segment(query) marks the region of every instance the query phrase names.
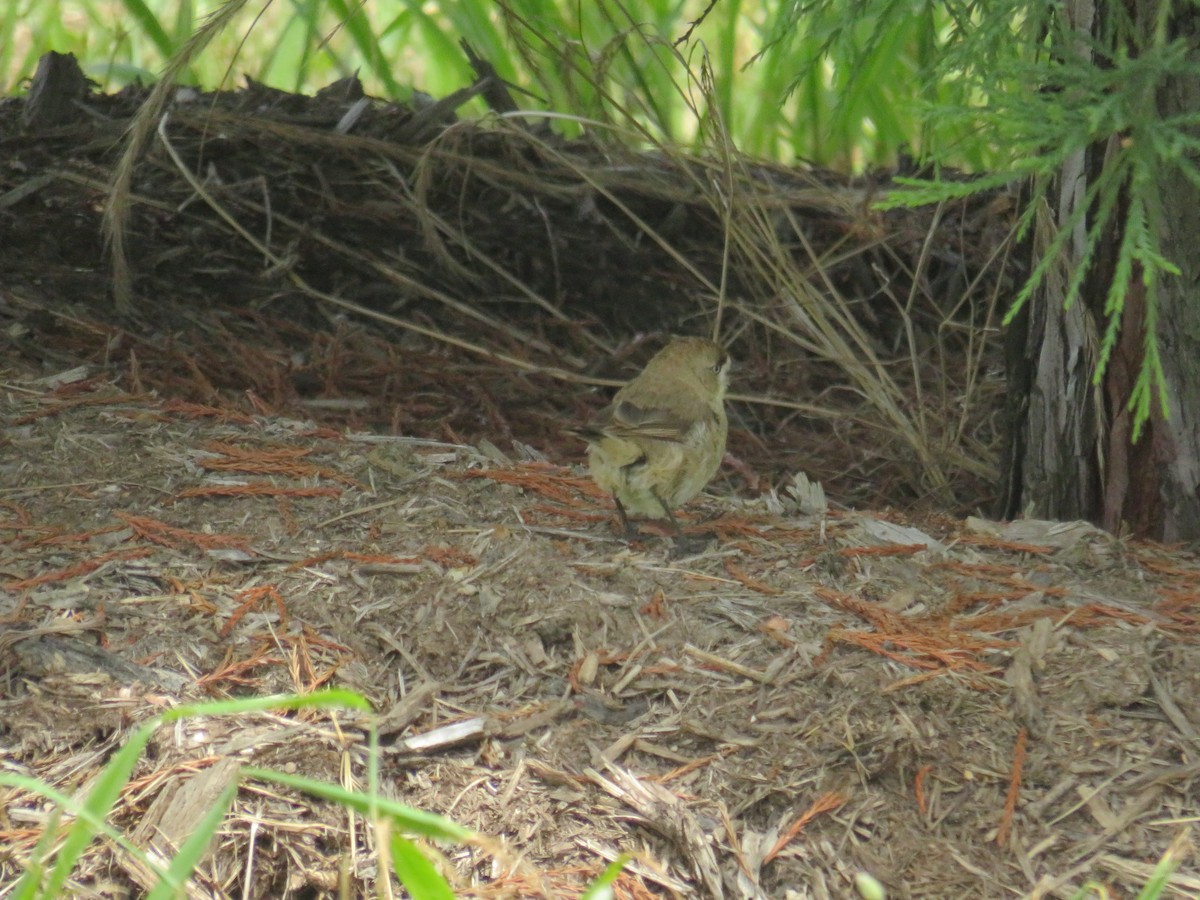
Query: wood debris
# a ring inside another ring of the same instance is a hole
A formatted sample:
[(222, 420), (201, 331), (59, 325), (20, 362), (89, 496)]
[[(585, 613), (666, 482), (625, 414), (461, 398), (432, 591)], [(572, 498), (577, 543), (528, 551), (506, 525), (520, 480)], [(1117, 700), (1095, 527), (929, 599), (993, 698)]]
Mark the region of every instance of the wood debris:
[[(481, 850), (445, 854), (464, 898), (510, 889), (542, 896), (573, 896), (621, 851), (635, 859), (619, 884), (631, 895), (779, 896), (799, 883), (826, 897), (848, 896), (863, 872), (900, 896), (1057, 895), (1088, 878), (1131, 890), (1194, 814), (1200, 685), (1200, 560), (1190, 551), (1097, 537), (1091, 530), (995, 526), (889, 515), (887, 527), (862, 529), (867, 513), (768, 512), (771, 497), (701, 500), (721, 512), (703, 553), (672, 561), (667, 540), (646, 532), (631, 544), (609, 538), (603, 503), (579, 471), (542, 462), (506, 462), (470, 446), (373, 443), (396, 454), (377, 456), (339, 435), (126, 396), (94, 380), (75, 399), (121, 397), (121, 428), (112, 428), (111, 403), (73, 403), (40, 418), (57, 383), (12, 375), (0, 436), (10, 447), (0, 501), (0, 657), (6, 689), (1, 734), (10, 763), (68, 792), (85, 783), (135, 725), (168, 705), (218, 696), (306, 691), (331, 683), (362, 691), (379, 711), (384, 787), (395, 798), (504, 839), (507, 849), (489, 863)], [(189, 820), (245, 764), (364, 784), (369, 721), (337, 712), (186, 721), (156, 737), (111, 817), (141, 845), (168, 857)], [(246, 781), (194, 887), (203, 896), (234, 896), (253, 851), (250, 893), (330, 892), (346, 877), (364, 893), (375, 889), (371, 834), (335, 807), (277, 788)], [(256, 447), (305, 466), (247, 473), (276, 489), (330, 480), (338, 491), (292, 495), (285, 514), (272, 492), (193, 493), (211, 477), (196, 451)], [(4, 793), (0, 886), (17, 878), (47, 816), (39, 799), (12, 789)], [(112, 883), (143, 891), (154, 875), (121, 848), (96, 843), (74, 878), (102, 895)], [(242, 547), (241, 559), (212, 555)]]

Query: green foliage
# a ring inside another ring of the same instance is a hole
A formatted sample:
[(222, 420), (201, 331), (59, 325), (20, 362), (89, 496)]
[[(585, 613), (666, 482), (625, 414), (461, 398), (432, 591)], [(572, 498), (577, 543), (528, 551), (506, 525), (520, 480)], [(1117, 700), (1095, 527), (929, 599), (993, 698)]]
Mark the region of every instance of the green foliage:
[[(1053, 5), (1035, 0), (1008, 0), (1006, 17), (987, 15), (978, 31), (964, 32), (950, 43), (938, 71), (958, 61), (962, 91), (955, 104), (929, 108), (929, 116), (950, 129), (974, 126), (998, 152), (995, 173), (971, 183), (943, 181), (909, 182), (909, 191), (891, 196), (887, 205), (930, 203), (1024, 180), (1033, 194), (1024, 206), (1023, 231), (1028, 233), (1050, 200), (1049, 193), (1069, 159), (1091, 148), (1104, 148), (1105, 162), (1070, 217), (1054, 231), (1009, 311), (1007, 323), (1042, 285), (1050, 271), (1061, 265), (1078, 228), (1086, 228), (1086, 243), (1071, 264), (1064, 303), (1077, 303), (1096, 256), (1108, 235), (1118, 235), (1114, 269), (1103, 312), (1107, 318), (1094, 379), (1101, 380), (1120, 333), (1126, 301), (1137, 278), (1145, 294), (1143, 363), (1130, 399), (1136, 441), (1157, 398), (1163, 415), (1167, 414), (1166, 386), (1156, 334), (1159, 283), (1163, 277), (1179, 276), (1179, 269), (1159, 251), (1168, 224), (1163, 219), (1160, 186), (1177, 170), (1200, 189), (1200, 170), (1195, 161), (1200, 111), (1171, 118), (1161, 118), (1156, 100), (1162, 90), (1175, 79), (1200, 78), (1200, 63), (1187, 40), (1166, 38), (1165, 16), (1172, 4), (1162, 1), (1154, 23), (1130, 21), (1121, 2), (1105, 3), (1103, 21), (1111, 23), (1109, 33), (1093, 41), (1052, 15)], [(929, 155), (943, 163), (945, 151), (937, 148)]]
[[(381, 796), (375, 784), (368, 793), (347, 790), (337, 785), (269, 770), (246, 768), (220, 794), (212, 807), (198, 822), (173, 859), (165, 867), (106, 821), (125, 788), (142, 753), (158, 729), (178, 720), (223, 715), (247, 715), (260, 711), (341, 708), (370, 712), (368, 701), (352, 691), (333, 689), (306, 695), (280, 695), (179, 706), (142, 724), (130, 735), (95, 779), (85, 798), (71, 797), (32, 777), (0, 772), (0, 784), (37, 794), (56, 804), (22, 877), (9, 895), (16, 900), (48, 900), (69, 895), (68, 879), (95, 836), (100, 834), (158, 876), (158, 882), (146, 895), (149, 900), (161, 900), (184, 895), (188, 879), (233, 805), (241, 778), (268, 781), (330, 801), (369, 818), (385, 841), (391, 866), (410, 896), (419, 900), (452, 900), (455, 892), (427, 854), (405, 835), (452, 842), (485, 843), (481, 836), (441, 816), (417, 810)], [(1160, 859), (1138, 896), (1138, 900), (1159, 900), (1189, 848), (1190, 833), (1184, 829)], [(631, 858), (621, 854), (583, 891), (582, 900), (604, 900), (613, 896), (612, 886)], [(882, 896), (883, 889), (875, 879), (861, 872), (855, 882), (861, 896)], [(1104, 887), (1088, 881), (1075, 896), (1079, 900), (1107, 896)], [(63, 812), (74, 818), (63, 840), (58, 820)], [(372, 727), (370, 734), (372, 762), (378, 760), (377, 734)]]
[[(1165, 895), (1173, 875), (1179, 868), (1186, 855), (1190, 840), (1190, 833), (1185, 830), (1179, 834), (1168, 849), (1158, 861), (1146, 882), (1138, 893), (1135, 900), (1159, 900)], [(1100, 900), (1110, 900), (1111, 895), (1103, 885), (1094, 881), (1088, 881), (1073, 895), (1072, 900), (1091, 900), (1096, 897)]]
[(430, 900), (454, 900), (454, 892), (429, 859), (414, 843), (399, 835), (393, 835), (390, 844), (391, 860), (394, 870), (403, 885), (412, 896)]
[(1160, 252), (1161, 238), (1166, 232), (1159, 189), (1179, 173), (1199, 189), (1200, 112), (1161, 118), (1156, 100), (1173, 80), (1200, 78), (1200, 63), (1188, 40), (1167, 38), (1167, 24), (1174, 10), (1191, 6), (1191, 0), (1166, 0), (1146, 5), (1153, 17), (1139, 22), (1119, 0), (1099, 3), (1098, 19), (1106, 28), (1095, 40), (1064, 23), (1065, 7), (1047, 0), (928, 0), (916, 4), (899, 0), (795, 0), (777, 24), (767, 47), (813, 42), (789, 89), (808, 93), (812, 110), (826, 112), (811, 81), (817, 64), (833, 65), (841, 122), (824, 128), (848, 146), (846, 123), (869, 118), (893, 142), (903, 131), (909, 117), (888, 118), (889, 110), (907, 106), (919, 122), (920, 138), (909, 145), (937, 168), (967, 166), (991, 171), (975, 181), (933, 180), (905, 182), (909, 190), (892, 194), (883, 207), (934, 203), (1016, 183), (1030, 185), (1021, 228), (1027, 235), (1044, 211), (1056, 179), (1072, 156), (1102, 147), (1106, 163), (1069, 220), (1058, 225), (1007, 314), (1009, 322), (1067, 256), (1077, 227), (1086, 228), (1086, 244), (1069, 266), (1065, 304), (1077, 302), (1102, 242), (1117, 234), (1113, 277), (1105, 302), (1106, 323), (1094, 378), (1099, 383), (1117, 343), (1129, 294), (1137, 278), (1145, 295), (1143, 364), (1130, 397), (1136, 441), (1156, 399), (1167, 414), (1166, 386), (1156, 334), (1159, 285), (1164, 277), (1179, 276), (1179, 269)]
[[(922, 143), (917, 103), (946, 100), (953, 81), (936, 78), (933, 70), (942, 48), (940, 34), (953, 24), (941, 3), (914, 3), (909, 0), (813, 0), (786, 4), (787, 11), (774, 22), (757, 64), (767, 67), (786, 66), (791, 75), (784, 87), (786, 94), (802, 96), (801, 112), (807, 116), (813, 158), (835, 160), (843, 168), (852, 168), (858, 160), (844, 156), (847, 150), (871, 161), (890, 160), (901, 145), (920, 150)], [(986, 159), (986, 148), (977, 145), (961, 162), (980, 164)]]
[(146, 896), (146, 900), (167, 900), (184, 895), (187, 881), (191, 873), (200, 862), (217, 831), (236, 798), (238, 787), (237, 782), (231, 782), (222, 791), (210, 809), (202, 816), (170, 862), (157, 885)]
[(247, 768), (244, 773), (248, 777), (273, 782), (302, 791), (312, 796), (331, 801), (363, 815), (384, 815), (406, 832), (428, 838), (457, 841), (472, 840), (473, 832), (443, 817), (417, 810), (376, 795), (347, 790), (337, 785), (303, 777), (263, 769)]
[(76, 817), (57, 853), (55, 864), (43, 881), (41, 877), (45, 870), (43, 859), (38, 859), (27, 871), (14, 892), (16, 897), (50, 896), (55, 897), (61, 893), (76, 862), (97, 832), (104, 829), (104, 821), (118, 798), (121, 790), (130, 778), (133, 768), (153, 733), (154, 729), (147, 725), (138, 729), (124, 746), (119, 749), (102, 771), (91, 791), (81, 804), (71, 804)]
[[(149, 900), (162, 900), (185, 895), (188, 878), (204, 854), (236, 798), (240, 779), (268, 781), (337, 803), (377, 824), (376, 834), (390, 835), (385, 841), (391, 866), (411, 897), (421, 900), (453, 900), (454, 891), (426, 853), (403, 835), (464, 843), (488, 843), (483, 837), (447, 818), (405, 806), (380, 795), (377, 786), (378, 743), (376, 730), (371, 729), (370, 790), (366, 793), (311, 779), (263, 769), (245, 768), (221, 793), (165, 867), (106, 821), (132, 776), (135, 765), (153, 735), (165, 725), (188, 718), (230, 715), (235, 716), (270, 710), (347, 708), (370, 713), (370, 706), (362, 696), (348, 690), (332, 689), (306, 695), (280, 695), (179, 706), (142, 724), (126, 740), (95, 779), (84, 799), (69, 796), (32, 777), (0, 772), (0, 784), (40, 795), (56, 805), (23, 874), (10, 895), (15, 900), (45, 900), (74, 895), (67, 882), (94, 838), (100, 834), (157, 876), (158, 882), (146, 895)], [(606, 868), (583, 896), (599, 898), (626, 865), (624, 856)], [(58, 823), (63, 812), (75, 818), (63, 835)]]
[(611, 863), (605, 869), (582, 894), (580, 900), (611, 900), (614, 895), (613, 886), (620, 874), (631, 859), (630, 854), (621, 854)]
[[(236, 21), (179, 75), (182, 82), (209, 88), (234, 86), (244, 74), (282, 89), (312, 91), (358, 70), (369, 92), (405, 100), (416, 89), (441, 97), (474, 80), (458, 41), (466, 39), (533, 108), (606, 123), (637, 124), (649, 143), (700, 143), (704, 121), (715, 118), (742, 151), (783, 161), (802, 158), (847, 169), (890, 163), (900, 145), (924, 146), (912, 88), (941, 52), (936, 35), (952, 24), (941, 4), (847, 2), (842, 20), (815, 4), (780, 4), (762, 0), (721, 0), (706, 11), (708, 0), (598, 0), (586, 3), (554, 3), (547, 0), (387, 0), (261, 0), (245, 4)], [(8, 91), (33, 72), (38, 57), (48, 49), (77, 54), (86, 72), (108, 91), (134, 80), (153, 81), (201, 23), (230, 3), (120, 0), (124, 15), (113, 16), (106, 0), (15, 0), (0, 10), (0, 90)], [(987, 148), (968, 133), (960, 143), (959, 163), (981, 166), (990, 156)], [(930, 101), (946, 99), (946, 85), (931, 76), (921, 83), (921, 96)], [(698, 90), (695, 72), (709, 71), (713, 90)], [(575, 120), (559, 120), (556, 127), (576, 134)], [(814, 12), (794, 21), (791, 11)], [(480, 101), (468, 110), (483, 113)]]
[[(158, 874), (160, 881), (150, 897), (174, 896), (210, 842), (236, 794), (236, 784), (221, 794), (213, 809), (201, 821), (168, 867), (163, 868), (106, 821), (151, 737), (162, 725), (188, 717), (236, 714), (273, 709), (320, 708), (338, 706), (370, 710), (364, 699), (350, 691), (333, 690), (305, 696), (274, 696), (177, 707), (138, 727), (105, 765), (82, 800), (65, 795), (28, 776), (0, 773), (0, 784), (35, 792), (53, 802), (57, 808), (37, 845), (25, 872), (11, 895), (19, 900), (62, 897), (71, 873), (96, 835), (101, 834), (140, 860), (149, 870)], [(52, 848), (59, 835), (57, 821), (63, 810), (75, 818), (57, 850)]]

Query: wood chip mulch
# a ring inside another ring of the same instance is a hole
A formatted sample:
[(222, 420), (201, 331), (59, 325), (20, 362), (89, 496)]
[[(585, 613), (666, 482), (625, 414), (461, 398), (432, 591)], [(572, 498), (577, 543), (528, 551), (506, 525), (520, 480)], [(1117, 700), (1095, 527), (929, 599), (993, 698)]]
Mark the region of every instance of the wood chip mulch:
[[(687, 530), (707, 548), (680, 560), (649, 526), (632, 545), (615, 537), (611, 508), (579, 470), (513, 443), (468, 444), (330, 429), (315, 422), (156, 398), (79, 368), (44, 376), (10, 352), (0, 365), (0, 746), (6, 770), (35, 776), (68, 793), (81, 791), (135, 726), (175, 703), (343, 685), (365, 694), (379, 713), (382, 792), (500, 839), (500, 846), (436, 850), (461, 897), (574, 896), (621, 851), (634, 854), (616, 896), (848, 897), (861, 870), (883, 881), (894, 898), (1069, 897), (1088, 879), (1131, 897), (1172, 842), (1186, 859), (1200, 773), (1200, 561), (1193, 550), (1116, 539), (1087, 525), (829, 510), (804, 513), (804, 490), (708, 494), (683, 511)], [(242, 766), (267, 767), (361, 788), (367, 781), (366, 719), (347, 710), (192, 720), (156, 734), (110, 818), (136, 847), (169, 849)], [(260, 897), (378, 895), (374, 832), (339, 808), (256, 780), (243, 780), (233, 809), (193, 879), (189, 897)], [(0, 892), (18, 878), (51, 813), (40, 797), (10, 788), (0, 793)], [(149, 876), (123, 847), (98, 841), (72, 876), (72, 896), (122, 896), (145, 889)], [(1200, 895), (1195, 866), (1184, 864), (1167, 896)]]

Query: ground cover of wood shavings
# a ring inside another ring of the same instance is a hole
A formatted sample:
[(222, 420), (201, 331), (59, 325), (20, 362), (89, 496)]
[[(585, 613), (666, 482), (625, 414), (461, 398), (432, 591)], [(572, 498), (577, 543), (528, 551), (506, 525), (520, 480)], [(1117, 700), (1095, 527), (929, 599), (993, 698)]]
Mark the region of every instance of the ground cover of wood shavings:
[[(1122, 541), (1080, 523), (992, 522), (807, 508), (820, 503), (807, 486), (759, 497), (706, 495), (684, 510), (687, 531), (708, 542), (699, 554), (671, 559), (669, 541), (650, 526), (630, 545), (616, 537), (611, 507), (580, 471), (523, 446), (469, 445), (356, 433), (127, 392), (84, 369), (47, 376), (15, 364), (0, 375), (0, 747), (6, 771), (30, 774), (67, 793), (82, 791), (133, 728), (175, 703), (342, 686), (364, 693), (380, 715), (382, 792), (500, 839), (500, 849), (443, 847), (437, 853), (461, 897), (574, 896), (621, 851), (635, 855), (616, 887), (617, 897), (849, 897), (857, 872), (870, 872), (897, 898), (1069, 897), (1089, 878), (1130, 897), (1173, 841), (1185, 860), (1166, 896), (1200, 896), (1187, 834), (1196, 821), (1200, 747), (1200, 564), (1193, 550)], [(264, 767), (362, 787), (367, 780), (366, 718), (345, 710), (193, 720), (156, 734), (110, 819), (138, 847), (170, 848), (242, 766)], [(379, 894), (375, 834), (338, 807), (247, 778), (188, 896), (312, 897)], [(51, 817), (48, 805), (28, 791), (0, 791), (0, 893), (13, 886)], [(72, 896), (119, 897), (144, 891), (150, 877), (126, 850), (98, 841), (73, 874)]]

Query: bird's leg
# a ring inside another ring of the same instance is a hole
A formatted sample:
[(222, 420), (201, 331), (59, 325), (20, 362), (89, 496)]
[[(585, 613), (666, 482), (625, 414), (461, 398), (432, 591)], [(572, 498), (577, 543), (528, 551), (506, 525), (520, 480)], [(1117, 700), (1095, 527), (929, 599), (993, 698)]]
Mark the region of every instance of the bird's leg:
[(676, 538), (682, 537), (682, 530), (673, 514), (671, 509), (660, 496), (656, 490), (651, 492), (657, 502), (658, 501), (671, 525)]
[(632, 540), (637, 537), (637, 531), (630, 523), (624, 507), (614, 491), (613, 498), (623, 532), (626, 540)]
[(668, 559), (677, 559), (687, 555), (699, 552), (707, 543), (705, 539), (694, 536), (685, 535), (671, 509), (657, 492), (653, 492), (653, 495), (665, 512), (674, 532), (673, 547), (668, 555)]

